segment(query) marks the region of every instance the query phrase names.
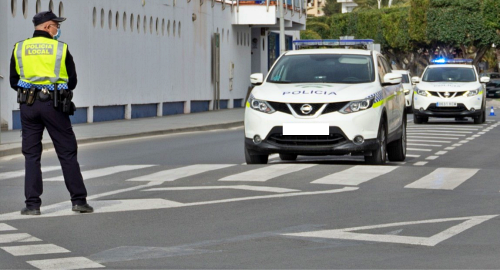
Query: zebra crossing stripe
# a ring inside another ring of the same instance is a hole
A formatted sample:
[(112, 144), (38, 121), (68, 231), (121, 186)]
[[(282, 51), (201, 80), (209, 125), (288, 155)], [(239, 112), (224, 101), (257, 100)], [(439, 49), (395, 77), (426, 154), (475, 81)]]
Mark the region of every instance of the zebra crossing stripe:
[(310, 183), (319, 184), (323, 184), (346, 185), (358, 185), (365, 182), (395, 170), (399, 166), (356, 166), (337, 173), (331, 174), (322, 178), (316, 180)]
[(480, 169), (473, 169), (451, 168), (438, 168), (431, 173), (410, 184), (406, 185), (405, 188), (424, 189), (434, 189), (453, 190), (461, 184), (475, 175)]
[(65, 253), (69, 253), (70, 251), (64, 248), (51, 244), (42, 244), (38, 245), (30, 245), (16, 246), (0, 247), (0, 248), (14, 256), (22, 256), (35, 255), (52, 254)]
[(71, 257), (69, 258), (49, 259), (43, 260), (39, 260), (28, 261), (26, 262), (39, 269), (79, 269), (100, 268), (104, 268), (104, 266), (84, 257)]
[(13, 234), (0, 234), (0, 242), (1, 244), (6, 243), (25, 242), (36, 242), (43, 241), (26, 233), (15, 233)]
[[(0, 173), (0, 181), (3, 180), (14, 178), (21, 177), (25, 175), (25, 171), (24, 169), (22, 170), (8, 172)], [(60, 166), (50, 166), (46, 167), (43, 167), (41, 168), (42, 172), (48, 172), (57, 170), (61, 168)]]
[[(98, 169), (85, 171), (82, 172), (83, 179), (86, 180), (110, 175), (121, 172), (129, 171), (146, 168), (151, 167), (156, 165), (118, 165), (120, 166), (115, 166)], [(46, 181), (64, 181), (64, 178), (61, 174), (61, 176), (45, 179), (43, 180)]]
[(445, 135), (462, 136), (468, 136), (465, 134), (447, 134), (435, 133), (431, 133), (415, 132), (407, 132), (408, 135), (423, 135), (440, 136), (444, 135), (447, 136)]
[(126, 181), (140, 181), (159, 182), (174, 181), (178, 179), (195, 175), (203, 173), (210, 171), (217, 170), (233, 166), (237, 164), (201, 164), (197, 165), (192, 165), (178, 168), (174, 169), (166, 170), (143, 176), (135, 177)]
[(8, 231), (17, 230), (17, 229), (4, 223), (0, 223), (0, 231)]
[(316, 166), (316, 164), (279, 164), (275, 165), (272, 165), (260, 168), (237, 174), (225, 177), (218, 181), (241, 181), (260, 182), (264, 182), (270, 179), (302, 170), (311, 167)]

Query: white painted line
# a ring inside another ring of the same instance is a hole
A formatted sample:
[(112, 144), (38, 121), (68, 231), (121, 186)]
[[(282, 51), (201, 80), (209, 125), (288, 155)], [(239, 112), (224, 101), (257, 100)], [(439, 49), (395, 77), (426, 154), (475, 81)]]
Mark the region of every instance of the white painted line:
[[(156, 165), (118, 165), (120, 166), (115, 166), (98, 169), (85, 171), (82, 171), (82, 175), (84, 180), (87, 180), (95, 178), (102, 177), (110, 175), (117, 173), (135, 170), (151, 167)], [(45, 179), (43, 180), (46, 181), (64, 181), (64, 178), (61, 174), (61, 176)]]
[[(3, 180), (14, 178), (21, 177), (25, 175), (25, 170), (20, 170), (16, 171), (6, 172), (0, 173), (0, 181)], [(50, 166), (46, 167), (43, 167), (41, 168), (42, 172), (48, 172), (57, 170), (62, 168), (59, 166)]]
[(37, 268), (42, 270), (49, 269), (69, 269), (67, 270), (76, 269), (102, 268), (106, 267), (104, 266), (84, 257), (74, 257), (70, 258), (64, 258), (54, 259), (38, 260), (28, 261), (26, 262)]
[(487, 132), (480, 132), (477, 134), (482, 135), (483, 135)]
[(422, 127), (408, 127), (407, 130), (446, 130), (465, 131), (476, 131), (480, 129), (481, 128), (458, 128), (450, 126), (451, 127), (441, 126), (434, 126), (433, 124), (432, 128)]
[(358, 185), (365, 182), (385, 174), (389, 173), (399, 167), (397, 166), (355, 166), (340, 172), (328, 175), (322, 178), (316, 180), (310, 183), (317, 184), (345, 185)]
[(436, 155), (443, 155), (447, 153), (449, 151), (439, 151), (434, 154)]
[(447, 150), (453, 150), (456, 148), (454, 147), (447, 147), (443, 149)]
[(410, 135), (406, 136), (409, 138), (422, 139), (438, 139), (453, 140), (457, 140), (461, 138), (453, 137), (444, 137), (438, 136), (440, 137), (432, 136), (415, 136)]
[(442, 145), (428, 144), (411, 143), (410, 143), (407, 143), (407, 145), (414, 146), (419, 146), (434, 147), (442, 147)]
[[(435, 246), (441, 242), (446, 240), (466, 230), (498, 216), (499, 215), (491, 215), (487, 216), (478, 216), (455, 218), (449, 218), (429, 220), (393, 223), (389, 224), (378, 225), (329, 230), (323, 230), (307, 232), (281, 234), (284, 236), (331, 239), (339, 239), (361, 241), (405, 244), (427, 246)], [(358, 233), (353, 232), (358, 231), (377, 229), (382, 228), (408, 226), (422, 224), (450, 222), (451, 221), (464, 221), (430, 237), (401, 236), (397, 235)]]
[(270, 165), (260, 168), (248, 171), (241, 173), (228, 176), (221, 179), (218, 181), (239, 181), (260, 182), (264, 182), (270, 179), (302, 170), (311, 167), (316, 166), (316, 164), (278, 164), (274, 165)]
[[(25, 242), (34, 242), (43, 241), (30, 235), (26, 233), (16, 233), (14, 234), (0, 234), (0, 243), (6, 243)], [(20, 216), (19, 212), (16, 213)]]
[(0, 223), (0, 231), (10, 231), (17, 230), (17, 229), (11, 226), (4, 223)]
[(407, 132), (408, 135), (425, 135), (440, 136), (445, 135), (462, 136), (468, 136), (465, 134), (446, 134), (430, 133), (424, 133), (418, 132), (420, 133), (411, 132)]
[(438, 156), (430, 156), (425, 159), (427, 160), (434, 160), (438, 158)]
[(463, 145), (459, 143), (451, 145), (454, 147), (458, 147)]
[(426, 129), (407, 129), (407, 132), (427, 132), (438, 133), (441, 135), (445, 135), (449, 133), (456, 134), (470, 134), (474, 132), (472, 131), (466, 131), (448, 130), (444, 130)]
[(410, 142), (419, 142), (436, 143), (451, 143), (452, 141), (435, 140), (419, 140), (408, 138), (407, 141)]
[(65, 253), (69, 253), (70, 251), (64, 248), (51, 244), (42, 244), (38, 245), (30, 245), (16, 246), (0, 247), (0, 248), (14, 256), (24, 256), (33, 255), (52, 254)]
[(416, 158), (420, 157), (420, 155), (416, 155), (408, 154), (405, 156), (408, 157)]
[(464, 144), (470, 142), (467, 140), (463, 140), (458, 143)]
[(277, 193), (297, 192), (301, 190), (283, 188), (273, 187), (258, 186), (240, 185), (236, 185), (232, 186), (206, 186), (184, 187), (179, 187), (159, 188), (155, 188), (143, 190), (144, 191), (172, 191), (195, 190), (210, 190), (231, 189), (244, 190), (253, 191), (257, 191)]
[(475, 175), (480, 169), (473, 169), (451, 168), (439, 168), (431, 173), (414, 182), (405, 186), (405, 188), (426, 189), (437, 189), (452, 190), (461, 184)]
[(473, 137), (468, 137), (470, 138), (467, 138), (465, 139), (470, 141), (476, 139)]
[(413, 165), (416, 166), (423, 166), (427, 164), (429, 162), (419, 161), (421, 162), (417, 162)]
[[(185, 207), (207, 205), (245, 201), (265, 199), (275, 199), (299, 196), (318, 195), (340, 193), (358, 190), (358, 187), (345, 187), (340, 189), (326, 190), (322, 191), (302, 192), (284, 193), (268, 195), (255, 196), (218, 200), (187, 203), (182, 203), (161, 199), (145, 199), (123, 200), (114, 200), (92, 201), (92, 205), (94, 209), (94, 214), (116, 212), (124, 212), (142, 210), (152, 210)], [(82, 216), (67, 210), (67, 207), (61, 208), (59, 204), (55, 204), (59, 207), (50, 207), (50, 211), (44, 209), (44, 214), (40, 216), (21, 215), (17, 212), (4, 214), (0, 214), (0, 220), (13, 220), (30, 219), (54, 217), (69, 216)], [(66, 202), (63, 206), (67, 206)]]
[(167, 170), (162, 171), (147, 175), (136, 177), (126, 181), (140, 181), (161, 182), (174, 181), (178, 179), (195, 175), (203, 173), (210, 171), (217, 170), (233, 166), (236, 164), (196, 164), (198, 165), (193, 165)]
[(472, 135), (472, 137), (476, 138), (482, 136), (480, 135)]
[(433, 150), (431, 149), (425, 149), (411, 148), (407, 148), (407, 151), (418, 151), (429, 152)]
[(269, 155), (268, 159), (279, 159), (279, 154), (272, 154), (270, 155)]

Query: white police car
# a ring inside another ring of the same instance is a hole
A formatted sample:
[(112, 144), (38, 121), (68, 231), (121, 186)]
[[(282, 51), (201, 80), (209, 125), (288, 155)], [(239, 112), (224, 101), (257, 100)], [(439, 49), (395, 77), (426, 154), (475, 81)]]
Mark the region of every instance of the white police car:
[(376, 51), (355, 49), (311, 49), (303, 50), (289, 51), (280, 56), (265, 79), (263, 74), (251, 74), (251, 82), (255, 85), (246, 104), (245, 119), (245, 156), (247, 164), (264, 164), (268, 162), (268, 155), (277, 152), (282, 160), (295, 160), (298, 155), (357, 155), (364, 156), (367, 163), (374, 164), (385, 164), (387, 156), (391, 161), (403, 161), (406, 156), (406, 128), (405, 99), (401, 81), (401, 74), (392, 73), (389, 65), (384, 57)]
[(419, 124), (427, 122), (430, 117), (444, 117), (462, 119), (460, 118), (469, 117), (473, 118), (475, 124), (484, 123), (486, 118), (486, 89), (484, 83), (490, 82), (488, 77), (479, 77), (477, 70), (470, 59), (455, 59), (451, 60), (437, 59), (424, 70), (421, 78), (413, 76), (412, 81), (419, 84), (415, 87), (413, 108), (414, 118), (414, 123)]

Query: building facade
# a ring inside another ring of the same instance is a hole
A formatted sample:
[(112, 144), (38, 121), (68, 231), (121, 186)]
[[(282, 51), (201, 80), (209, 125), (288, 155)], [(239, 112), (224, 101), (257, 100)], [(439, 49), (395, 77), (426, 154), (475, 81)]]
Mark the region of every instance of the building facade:
[[(78, 85), (74, 92), (74, 101), (78, 109), (72, 117), (73, 123), (88, 123), (112, 120), (163, 116), (219, 109), (242, 107), (250, 85), (248, 76), (253, 72), (266, 73), (280, 45), (275, 36), (280, 23), (276, 3), (262, 1), (152, 0), (1, 0), (0, 8), (0, 76), (0, 116), (2, 124), (10, 129), (20, 129), (19, 105), (16, 101), (16, 92), (9, 87), (9, 64), (14, 44), (31, 36), (34, 29), (31, 20), (37, 12), (50, 9), (60, 16), (69, 18), (61, 25), (62, 35), (60, 40), (67, 43), (75, 61), (78, 75)], [(286, 3), (285, 25), (287, 32), (287, 42), (299, 38), (299, 30), (305, 29), (305, 2), (299, 0)]]

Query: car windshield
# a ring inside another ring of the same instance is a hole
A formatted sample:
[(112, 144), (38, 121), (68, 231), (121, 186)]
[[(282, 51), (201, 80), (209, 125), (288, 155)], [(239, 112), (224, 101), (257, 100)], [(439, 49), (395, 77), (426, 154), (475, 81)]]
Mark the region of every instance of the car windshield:
[(276, 83), (348, 83), (353, 84), (371, 82), (375, 79), (372, 57), (363, 55), (318, 54), (312, 54), (310, 55), (287, 55), (283, 56), (270, 72), (267, 82)]
[(402, 74), (402, 79), (401, 83), (406, 84), (410, 83), (409, 76), (408, 74)]
[(429, 82), (472, 82), (476, 81), (475, 71), (471, 68), (451, 67), (438, 67), (436, 68), (428, 68), (426, 72), (424, 73), (422, 81)]

